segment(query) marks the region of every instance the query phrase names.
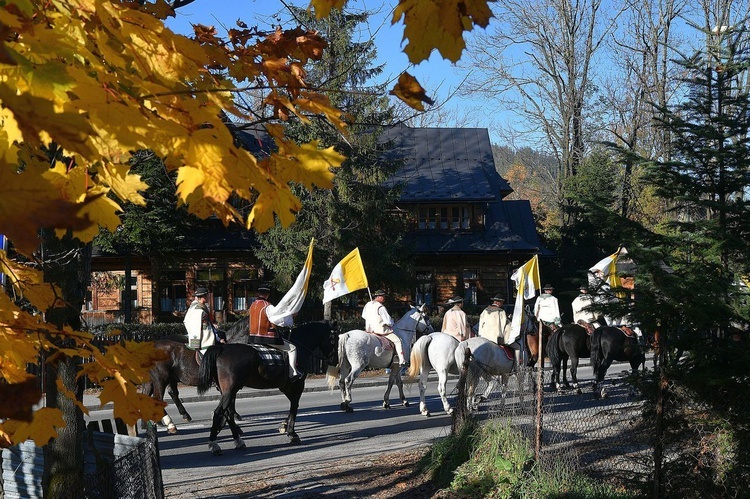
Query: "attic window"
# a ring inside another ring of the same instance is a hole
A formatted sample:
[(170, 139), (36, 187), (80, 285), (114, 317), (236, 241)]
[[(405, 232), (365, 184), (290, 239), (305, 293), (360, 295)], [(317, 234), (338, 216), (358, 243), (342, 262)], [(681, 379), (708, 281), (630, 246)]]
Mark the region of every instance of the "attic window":
[(441, 205), (424, 205), (419, 207), (418, 212), (418, 230), (431, 230), (454, 231), (469, 230), (471, 227), (471, 211), (469, 206)]

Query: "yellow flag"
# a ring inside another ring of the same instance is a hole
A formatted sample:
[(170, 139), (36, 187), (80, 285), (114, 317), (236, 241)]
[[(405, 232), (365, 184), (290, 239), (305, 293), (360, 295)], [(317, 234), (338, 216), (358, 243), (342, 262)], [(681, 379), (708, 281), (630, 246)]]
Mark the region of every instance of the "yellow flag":
[(324, 284), (324, 292), (323, 303), (326, 303), (336, 298), (357, 290), (367, 288), (368, 283), (358, 248), (357, 247), (335, 266), (329, 278)]
[(530, 260), (513, 272), (511, 279), (516, 283), (517, 293), (511, 325), (511, 333), (508, 339), (508, 343), (513, 343), (521, 334), (521, 325), (523, 321), (524, 300), (533, 298), (541, 287), (541, 283), (539, 269), (538, 256), (534, 255)]
[(311, 241), (305, 263), (301, 272), (293, 285), (276, 306), (271, 305), (267, 307), (267, 314), (270, 321), (277, 325), (289, 327), (293, 326), (293, 317), (301, 308), (305, 300), (312, 267), (312, 258), (314, 242), (314, 237)]

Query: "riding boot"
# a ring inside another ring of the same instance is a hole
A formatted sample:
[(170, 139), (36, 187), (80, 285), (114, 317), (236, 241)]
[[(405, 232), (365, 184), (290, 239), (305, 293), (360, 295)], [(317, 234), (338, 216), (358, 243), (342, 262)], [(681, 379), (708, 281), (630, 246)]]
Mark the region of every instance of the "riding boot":
[(290, 379), (296, 379), (302, 376), (302, 373), (298, 371), (296, 366), (297, 356), (297, 352), (296, 348), (291, 348), (288, 352), (288, 356), (290, 372)]

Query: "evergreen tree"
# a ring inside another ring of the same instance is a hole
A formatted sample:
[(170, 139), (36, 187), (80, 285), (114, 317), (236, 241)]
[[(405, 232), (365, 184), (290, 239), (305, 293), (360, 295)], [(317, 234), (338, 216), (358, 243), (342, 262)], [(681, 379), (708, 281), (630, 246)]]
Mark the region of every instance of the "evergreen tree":
[[(299, 141), (318, 139), (323, 147), (333, 146), (348, 158), (337, 171), (333, 190), (307, 190), (297, 185), (294, 190), (302, 199), (302, 208), (293, 225), (285, 230), (279, 225), (259, 236), (260, 248), (257, 255), (275, 275), (275, 286), (286, 290), (296, 277), (302, 265), (310, 239), (316, 238), (312, 283), (322, 283), (327, 279), (334, 265), (355, 247), (359, 247), (369, 282), (374, 287), (388, 286), (393, 291), (409, 289), (407, 276), (411, 276), (409, 258), (399, 243), (405, 230), (401, 216), (394, 212), (394, 202), (398, 200), (399, 191), (382, 188), (382, 182), (400, 167), (396, 164), (383, 164), (381, 157), (388, 144), (380, 144), (378, 138), (384, 125), (392, 123), (392, 110), (388, 103), (383, 86), (367, 86), (383, 69), (374, 65), (376, 54), (372, 40), (355, 41), (356, 29), (367, 21), (367, 15), (334, 11), (327, 19), (317, 20), (305, 10), (294, 9), (296, 21), (322, 33), (330, 45), (323, 58), (310, 69), (307, 80), (327, 93), (333, 104), (347, 113), (349, 134), (344, 137), (331, 127), (321, 122), (304, 125), (298, 122), (291, 122), (287, 134)], [(322, 296), (322, 286), (314, 285), (309, 287), (307, 305)]]

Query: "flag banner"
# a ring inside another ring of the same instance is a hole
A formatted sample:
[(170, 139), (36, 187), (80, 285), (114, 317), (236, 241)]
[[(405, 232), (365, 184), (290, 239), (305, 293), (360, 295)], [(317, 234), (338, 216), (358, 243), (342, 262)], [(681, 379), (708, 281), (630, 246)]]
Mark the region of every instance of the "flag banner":
[(368, 287), (368, 283), (358, 248), (357, 247), (335, 266), (328, 280), (326, 280), (323, 287), (324, 289), (323, 304), (327, 303), (334, 299), (357, 290), (363, 289)]
[(276, 306), (270, 305), (266, 309), (269, 320), (276, 325), (290, 327), (293, 325), (293, 318), (294, 314), (298, 313), (302, 306), (306, 297), (312, 266), (312, 260), (314, 241), (314, 237), (310, 243), (306, 260), (303, 268), (292, 287), (287, 292)]
[(530, 299), (536, 296), (537, 291), (541, 288), (541, 284), (538, 261), (538, 257), (536, 254), (534, 257), (513, 272), (511, 279), (515, 282), (517, 291), (512, 320), (511, 325), (511, 332), (508, 342), (512, 343), (518, 339), (521, 335), (521, 325), (524, 319), (524, 303), (525, 299)]
[(611, 288), (617, 289), (622, 287), (621, 281), (618, 275), (617, 264), (620, 256), (627, 255), (627, 250), (621, 247), (613, 254), (601, 260), (589, 269), (589, 284), (597, 288), (603, 281)]

